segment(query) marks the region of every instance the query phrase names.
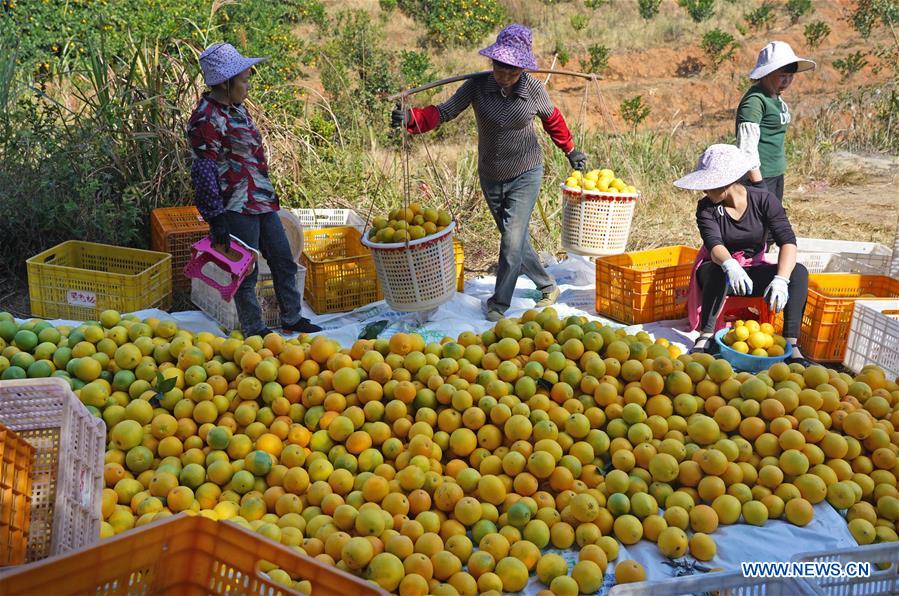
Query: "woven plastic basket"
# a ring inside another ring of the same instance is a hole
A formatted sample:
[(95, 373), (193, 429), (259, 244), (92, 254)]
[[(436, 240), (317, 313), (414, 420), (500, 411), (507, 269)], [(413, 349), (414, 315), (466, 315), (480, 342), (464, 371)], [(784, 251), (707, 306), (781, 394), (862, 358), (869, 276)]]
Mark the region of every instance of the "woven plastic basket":
[(613, 195), (570, 188), (562, 185), (562, 232), (561, 243), (563, 248), (572, 253), (588, 256), (603, 256), (624, 253), (627, 244), (636, 204), (639, 194), (617, 194)]
[[(201, 310), (229, 331), (241, 328), (236, 306), (233, 300), (228, 302), (224, 301), (219, 292), (199, 279), (193, 279), (191, 285), (191, 301)], [(278, 328), (281, 323), (279, 306), (274, 289), (274, 284), (271, 274), (260, 272), (257, 283), (256, 292), (257, 299), (261, 307), (263, 323), (270, 329)], [(298, 264), (296, 283), (302, 301), (305, 283), (306, 269)]]
[(0, 567), (7, 565), (16, 565), (24, 563), (29, 531), (31, 510), (31, 473), (34, 447), (13, 431), (0, 423)]
[(32, 445), (35, 451), (32, 470), (32, 492), (31, 521), (26, 560), (32, 561), (86, 547), (99, 541), (105, 448), (105, 425), (102, 419), (92, 416), (73, 393), (65, 380), (57, 377), (0, 382), (0, 423), (15, 431)]
[(433, 309), (450, 300), (456, 294), (457, 278), (453, 239), (455, 222), (451, 222), (442, 232), (406, 243), (375, 243), (368, 240), (367, 234), (363, 234), (362, 243), (371, 250), (385, 300), (390, 307), (400, 312), (419, 312)]
[(887, 378), (899, 378), (899, 299), (892, 300), (879, 300), (857, 301), (854, 306), (843, 364), (848, 369), (857, 373), (867, 364), (877, 365), (883, 370)]

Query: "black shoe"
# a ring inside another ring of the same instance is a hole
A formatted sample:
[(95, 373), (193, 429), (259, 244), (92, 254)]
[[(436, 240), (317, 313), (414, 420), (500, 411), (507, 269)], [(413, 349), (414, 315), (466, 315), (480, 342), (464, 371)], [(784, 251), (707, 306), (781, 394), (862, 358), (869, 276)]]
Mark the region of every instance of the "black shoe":
[(292, 324), (283, 324), (282, 329), (286, 331), (301, 333), (314, 333), (322, 330), (322, 327), (316, 325), (304, 317), (301, 317), (298, 321)]

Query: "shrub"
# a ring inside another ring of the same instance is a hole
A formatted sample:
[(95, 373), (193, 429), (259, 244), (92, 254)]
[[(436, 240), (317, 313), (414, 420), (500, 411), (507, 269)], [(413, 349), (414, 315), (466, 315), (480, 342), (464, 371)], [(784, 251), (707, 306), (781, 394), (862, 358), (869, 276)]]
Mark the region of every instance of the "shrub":
[(857, 51), (849, 54), (844, 58), (833, 61), (834, 68), (840, 72), (844, 81), (850, 78), (865, 67), (868, 63), (865, 52), (861, 51)]
[(485, 35), (495, 31), (505, 18), (504, 10), (497, 0), (399, 0), (399, 7), (409, 15), (425, 25), (429, 41), (437, 46), (457, 46), (470, 47), (479, 43)]
[(384, 12), (389, 13), (393, 11), (397, 8), (398, 4), (397, 0), (379, 0), (379, 5), (380, 9)]
[(804, 34), (807, 46), (813, 49), (818, 48), (829, 35), (831, 31), (830, 27), (823, 21), (818, 20), (807, 24), (804, 29)]
[(602, 7), (611, 3), (611, 0), (583, 0), (586, 7), (594, 10)]
[(624, 121), (630, 125), (632, 129), (636, 129), (638, 125), (642, 123), (647, 118), (651, 112), (651, 108), (643, 102), (641, 94), (624, 100), (620, 103), (620, 112)]
[(560, 65), (564, 66), (568, 63), (570, 59), (570, 55), (565, 45), (559, 40), (554, 43), (553, 54), (555, 54)]
[(638, 0), (638, 9), (640, 16), (644, 19), (649, 20), (655, 17), (658, 13), (661, 0)]
[(579, 32), (586, 28), (588, 24), (589, 20), (587, 16), (581, 13), (577, 13), (571, 16), (570, 21), (571, 28)]
[(890, 28), (899, 20), (899, 5), (893, 0), (857, 0), (856, 8), (849, 16), (850, 21), (856, 29), (863, 37), (867, 38), (874, 29), (878, 26), (878, 22), (885, 27)]
[(732, 59), (738, 46), (733, 36), (716, 28), (704, 34), (700, 45), (711, 62), (713, 70), (717, 70), (720, 65), (727, 60)]
[(327, 20), (327, 15), (324, 5), (318, 0), (293, 0), (290, 2), (284, 2), (294, 10), (289, 10), (285, 13), (285, 17), (289, 20), (294, 22), (309, 21), (323, 26)]
[(431, 79), (433, 74), (431, 70), (433, 66), (427, 53), (416, 51), (409, 51), (403, 50), (400, 55), (400, 70), (404, 83), (408, 87), (413, 87), (418, 86)]
[(599, 45), (593, 44), (588, 49), (589, 58), (580, 60), (580, 64), (582, 71), (600, 74), (607, 70), (610, 53), (609, 48), (603, 45)]
[(678, 0), (678, 3), (681, 7), (685, 8), (692, 20), (698, 23), (706, 20), (712, 17), (715, 11), (715, 0)]
[(76, 74), (55, 77), (47, 93), (35, 94), (27, 92), (34, 85), (28, 70), (14, 67), (14, 58), (2, 69), (5, 94), (0, 100), (0, 187), (0, 238), (0, 265), (20, 271), (25, 257), (72, 237), (123, 245), (146, 245), (148, 211), (161, 204), (190, 201), (189, 149), (184, 136), (184, 120), (196, 101), (200, 84), (195, 60), (183, 60), (177, 53), (163, 54), (157, 44), (138, 44), (121, 59), (108, 59), (99, 48), (91, 48)]
[(771, 1), (765, 0), (762, 5), (751, 11), (744, 14), (744, 18), (750, 28), (754, 31), (759, 31), (763, 29), (766, 31), (770, 30), (775, 18), (774, 10), (775, 6)]
[(813, 11), (812, 3), (811, 0), (787, 0), (784, 8), (790, 19), (791, 24), (797, 24), (801, 17)]

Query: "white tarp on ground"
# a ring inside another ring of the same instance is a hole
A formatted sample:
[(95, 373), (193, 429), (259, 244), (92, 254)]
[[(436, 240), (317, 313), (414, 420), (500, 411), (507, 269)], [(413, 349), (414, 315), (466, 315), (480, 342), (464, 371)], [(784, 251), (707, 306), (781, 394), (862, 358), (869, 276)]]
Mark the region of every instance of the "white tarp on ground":
[[(323, 328), (323, 333), (346, 346), (351, 345), (369, 323), (387, 319), (390, 323), (380, 334), (387, 337), (399, 331), (421, 333), (427, 342), (438, 341), (445, 336), (455, 337), (464, 331), (483, 332), (494, 325), (484, 318), (482, 305), (492, 293), (495, 277), (484, 277), (466, 282), (465, 294), (456, 294), (453, 300), (437, 309), (423, 322), (418, 314), (393, 312), (383, 301), (364, 306), (350, 313), (316, 315), (306, 306), (305, 315)], [(736, 571), (743, 561), (787, 561), (795, 554), (856, 546), (841, 515), (825, 502), (815, 506), (815, 519), (804, 529), (779, 520), (770, 521), (761, 528), (742, 524), (721, 527), (712, 535), (718, 546), (718, 555), (704, 566)], [(560, 316), (580, 315), (618, 325), (595, 314), (595, 265), (587, 259), (572, 257), (549, 268), (563, 292), (556, 307)], [(655, 544), (642, 541), (635, 545), (621, 548), (619, 559), (635, 559), (644, 566), (650, 581), (675, 576), (675, 570), (665, 563)], [(199, 310), (171, 313), (151, 309), (134, 313), (143, 318), (154, 316), (174, 319), (180, 327), (196, 332), (206, 331), (223, 335), (217, 323)], [(642, 329), (656, 337), (664, 337), (683, 346), (691, 346), (698, 333), (685, 331), (686, 319), (626, 327), (630, 333)], [(540, 294), (529, 279), (522, 277), (518, 283), (508, 316), (516, 316), (533, 307)], [(601, 593), (605, 593), (614, 584), (613, 563), (609, 567)], [(545, 588), (533, 577), (525, 593), (532, 594)], [(559, 552), (573, 565), (577, 560), (577, 551)], [(56, 320), (54, 324), (76, 325), (80, 322)]]

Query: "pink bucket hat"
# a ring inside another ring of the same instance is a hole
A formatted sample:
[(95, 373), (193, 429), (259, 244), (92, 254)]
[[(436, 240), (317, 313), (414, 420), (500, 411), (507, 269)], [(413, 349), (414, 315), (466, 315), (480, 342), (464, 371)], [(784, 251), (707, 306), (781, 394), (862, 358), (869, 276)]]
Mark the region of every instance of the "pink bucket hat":
[(242, 56), (230, 43), (217, 43), (206, 48), (200, 56), (199, 60), (204, 77), (205, 85), (213, 86), (224, 82), (228, 80), (267, 58), (250, 58)]
[(494, 44), (479, 51), (479, 54), (505, 64), (525, 69), (537, 69), (537, 63), (532, 51), (532, 37), (530, 29), (520, 24), (510, 24), (499, 33)]

